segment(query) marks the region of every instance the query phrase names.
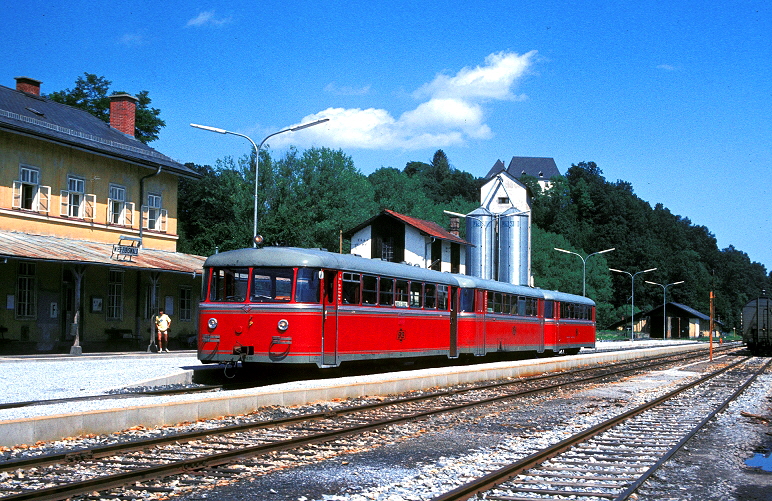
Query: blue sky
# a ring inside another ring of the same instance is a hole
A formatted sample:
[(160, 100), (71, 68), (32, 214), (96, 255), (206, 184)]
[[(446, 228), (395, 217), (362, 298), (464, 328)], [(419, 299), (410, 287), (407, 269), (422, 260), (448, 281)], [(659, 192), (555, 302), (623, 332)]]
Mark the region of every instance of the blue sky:
[(192, 129), (188, 123), (211, 125), (249, 135), (257, 142), (272, 132), (321, 117), (332, 119), (326, 124), (268, 140), (270, 154), (280, 157), (290, 143), (300, 148), (323, 146), (344, 150), (365, 175), (384, 165), (402, 169), (409, 160), (430, 161), (435, 151), (443, 148), (453, 166), (482, 177), (499, 158), (507, 164), (512, 156), (553, 157), (562, 173), (578, 161), (596, 161), (608, 181), (628, 180), (638, 196), (712, 230), (721, 248), (733, 245), (772, 271), (772, 120), (772, 7), (765, 1), (554, 1), (420, 2), (229, 1), (179, 2), (129, 1), (117, 4), (28, 0), (0, 5), (5, 45), (0, 60), (5, 71), (0, 84), (13, 88), (16, 75), (40, 79), (44, 93), (73, 87), (77, 77), (88, 71), (112, 80), (112, 89), (135, 93), (146, 89), (167, 124), (153, 147), (179, 161), (212, 164), (219, 158), (248, 154), (251, 146), (242, 138)]

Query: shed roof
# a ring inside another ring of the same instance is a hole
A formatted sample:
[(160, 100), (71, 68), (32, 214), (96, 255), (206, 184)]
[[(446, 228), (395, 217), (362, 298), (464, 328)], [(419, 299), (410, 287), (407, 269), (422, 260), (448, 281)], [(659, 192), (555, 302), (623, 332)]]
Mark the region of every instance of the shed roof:
[(85, 111), (53, 101), (44, 97), (0, 86), (0, 130), (21, 134), (89, 151), (93, 153), (105, 155), (155, 169), (160, 165), (176, 175), (195, 178), (200, 177), (195, 171), (148, 146), (135, 138), (122, 133), (105, 122)]
[[(678, 316), (690, 318), (696, 318), (703, 321), (710, 321), (710, 316), (700, 312), (695, 309), (683, 304), (674, 302), (668, 302), (666, 305), (668, 316), (673, 317)], [(635, 314), (635, 319), (662, 315), (662, 304), (646, 312), (639, 312)], [(618, 327), (629, 323), (631, 319), (627, 319), (615, 323), (608, 327), (613, 328)], [(723, 323), (715, 319), (714, 318), (714, 323), (724, 326)]]
[(4, 230), (0, 230), (0, 257), (41, 261), (85, 264), (186, 273), (202, 273), (205, 257), (196, 255), (142, 248), (131, 260), (118, 260), (113, 258), (113, 244), (101, 243), (43, 235), (37, 235)]

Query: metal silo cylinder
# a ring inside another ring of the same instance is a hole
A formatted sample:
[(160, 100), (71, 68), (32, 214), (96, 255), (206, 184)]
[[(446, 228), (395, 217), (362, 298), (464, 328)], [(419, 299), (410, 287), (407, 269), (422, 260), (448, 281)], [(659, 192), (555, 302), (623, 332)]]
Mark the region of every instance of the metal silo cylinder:
[(473, 276), (485, 279), (494, 279), (495, 240), (494, 223), (494, 216), (486, 209), (481, 207), (466, 215), (466, 238), (472, 245), (467, 247), (466, 262), (467, 274)]
[(497, 268), (499, 281), (520, 285), (529, 285), (529, 220), (528, 215), (516, 209), (512, 208), (499, 215), (498, 256), (498, 264)]

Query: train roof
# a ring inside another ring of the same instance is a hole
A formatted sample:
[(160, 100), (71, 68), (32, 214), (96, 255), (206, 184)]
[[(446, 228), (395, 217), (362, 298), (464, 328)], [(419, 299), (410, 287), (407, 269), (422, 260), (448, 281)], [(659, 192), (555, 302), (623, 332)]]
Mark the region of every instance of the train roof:
[(247, 248), (223, 252), (210, 256), (204, 263), (204, 267), (253, 267), (257, 266), (280, 267), (301, 267), (324, 268), (379, 275), (444, 284), (467, 288), (494, 290), (506, 293), (591, 305), (595, 305), (594, 301), (582, 296), (483, 279), (466, 275), (446, 273), (410, 265), (365, 258), (351, 254), (340, 254), (318, 249), (310, 249), (286, 247), (267, 247), (263, 248)]
[(337, 269), (347, 271), (376, 274), (415, 280), (430, 281), (443, 284), (458, 285), (451, 274), (409, 265), (365, 258), (351, 254), (338, 254), (319, 249), (309, 249), (285, 247), (266, 247), (261, 249), (248, 248), (224, 252), (210, 256), (205, 262), (203, 266), (238, 266), (242, 267), (257, 266), (282, 267), (311, 267)]

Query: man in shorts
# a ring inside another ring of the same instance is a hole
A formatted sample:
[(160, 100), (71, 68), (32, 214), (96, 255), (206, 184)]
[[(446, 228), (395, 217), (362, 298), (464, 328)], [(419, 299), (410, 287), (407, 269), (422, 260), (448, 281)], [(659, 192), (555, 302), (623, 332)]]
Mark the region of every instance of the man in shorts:
[(158, 350), (160, 352), (164, 351), (169, 352), (168, 347), (168, 330), (171, 324), (171, 320), (169, 316), (165, 314), (163, 310), (159, 310), (159, 314), (155, 318), (155, 323), (157, 330)]

